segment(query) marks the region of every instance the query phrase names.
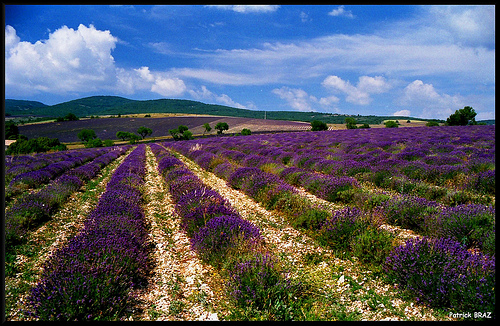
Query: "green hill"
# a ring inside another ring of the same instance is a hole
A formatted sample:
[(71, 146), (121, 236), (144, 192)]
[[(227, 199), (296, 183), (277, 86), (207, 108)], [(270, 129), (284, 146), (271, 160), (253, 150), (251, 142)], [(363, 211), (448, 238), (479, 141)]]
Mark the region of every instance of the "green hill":
[[(104, 115), (160, 113), (182, 113), (249, 118), (277, 120), (298, 121), (310, 122), (316, 120), (334, 124), (344, 124), (347, 115), (313, 112), (281, 111), (260, 111), (234, 108), (227, 106), (211, 104), (188, 100), (174, 99), (142, 100), (133, 100), (115, 96), (92, 96), (49, 106), (39, 102), (30, 101), (6, 100), (6, 115), (10, 115), (50, 117), (61, 117), (73, 112), (79, 117), (95, 115)], [(425, 119), (406, 117), (382, 116), (353, 116), (359, 124), (380, 124), (385, 120), (406, 120), (410, 119), (428, 121), (434, 119)], [(440, 122), (444, 120), (435, 120)]]
[(5, 110), (6, 116), (11, 115), (30, 115), (35, 114), (39, 110), (49, 106), (40, 102), (34, 101), (8, 99), (7, 99), (5, 101)]

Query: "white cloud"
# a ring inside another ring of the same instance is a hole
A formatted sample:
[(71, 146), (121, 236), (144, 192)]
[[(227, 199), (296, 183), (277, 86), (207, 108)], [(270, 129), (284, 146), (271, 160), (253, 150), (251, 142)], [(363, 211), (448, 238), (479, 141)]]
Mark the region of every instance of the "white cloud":
[(357, 86), (353, 86), (349, 81), (343, 81), (340, 77), (331, 75), (325, 78), (322, 84), (325, 88), (339, 91), (344, 93), (347, 95), (346, 100), (348, 102), (361, 105), (366, 105), (370, 104), (372, 100), (369, 94), (379, 94), (388, 91), (391, 87), (391, 85), (385, 81), (384, 77), (378, 76), (374, 77), (364, 76), (359, 77), (359, 80)]
[(245, 109), (257, 109), (255, 105), (251, 102), (246, 105), (241, 104), (232, 100), (227, 94), (218, 95), (208, 90), (206, 86), (202, 85), (200, 90), (189, 89), (188, 92), (193, 98), (197, 100), (214, 101), (217, 103), (233, 107)]
[(54, 93), (77, 92), (93, 91), (104, 88), (108, 88), (116, 83), (116, 71), (114, 61), (111, 52), (119, 40), (108, 31), (96, 30), (92, 24), (88, 27), (80, 24), (77, 30), (64, 26), (49, 34), (49, 39), (33, 43), (21, 41), (12, 26), (6, 26), (5, 70), (6, 80), (6, 86), (16, 93), (43, 91)]
[(355, 18), (355, 17), (350, 10), (345, 10), (345, 8), (342, 4), (342, 6), (340, 6), (336, 9), (334, 9), (328, 13), (328, 15), (337, 17), (341, 16), (349, 18)]
[(400, 110), (393, 113), (393, 116), (407, 116), (409, 117), (411, 113), (410, 110), (406, 110), (406, 109), (404, 110)]
[(308, 93), (301, 89), (293, 89), (286, 86), (280, 87), (282, 88), (272, 90), (272, 93), (278, 95), (282, 99), (286, 100), (291, 107), (295, 110), (300, 111), (313, 111), (311, 106), (311, 102), (316, 102), (318, 101), (316, 97), (306, 94)]
[(420, 80), (416, 80), (405, 87), (403, 96), (399, 100), (399, 104), (412, 107), (422, 112), (420, 117), (425, 118), (431, 118), (446, 119), (449, 115), (453, 113), (458, 109), (462, 108), (466, 105), (461, 97), (457, 95), (453, 96), (443, 93), (438, 93), (432, 84), (426, 84)]
[(267, 13), (274, 12), (281, 6), (277, 5), (209, 5), (206, 7), (211, 7), (224, 10), (231, 10), (235, 12), (242, 13)]

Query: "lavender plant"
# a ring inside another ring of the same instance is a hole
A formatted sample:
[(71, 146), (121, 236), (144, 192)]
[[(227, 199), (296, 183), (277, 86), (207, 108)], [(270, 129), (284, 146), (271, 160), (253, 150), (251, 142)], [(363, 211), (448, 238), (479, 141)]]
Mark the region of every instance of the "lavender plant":
[(399, 288), (415, 296), (417, 301), (435, 307), (447, 307), (457, 311), (487, 311), (494, 312), (495, 306), (495, 258), (486, 255), (470, 253), (463, 245), (453, 240), (442, 238), (424, 238), (420, 239), (409, 239), (404, 245), (396, 247), (391, 251), (384, 264), (384, 269), (388, 282), (397, 283)]

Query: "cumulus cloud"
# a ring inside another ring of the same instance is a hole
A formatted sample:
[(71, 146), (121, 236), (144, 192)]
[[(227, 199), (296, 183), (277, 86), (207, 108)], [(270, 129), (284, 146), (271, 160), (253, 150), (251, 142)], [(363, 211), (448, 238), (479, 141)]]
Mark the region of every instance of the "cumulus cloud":
[(421, 118), (434, 118), (445, 119), (457, 110), (465, 106), (463, 99), (458, 95), (453, 96), (443, 93), (438, 93), (432, 84), (426, 84), (420, 80), (416, 80), (406, 86), (403, 92), (403, 96), (399, 100), (400, 104), (417, 108), (422, 110)]
[(360, 76), (357, 86), (353, 86), (349, 81), (343, 81), (339, 76), (330, 75), (321, 84), (326, 88), (336, 90), (346, 94), (346, 101), (352, 103), (362, 105), (367, 105), (371, 103), (372, 99), (369, 94), (378, 94), (386, 92), (391, 88), (390, 84), (386, 82), (384, 78), (380, 76), (373, 77), (365, 76)]
[(191, 89), (187, 91), (192, 97), (197, 100), (214, 101), (217, 103), (233, 107), (244, 109), (257, 109), (255, 105), (250, 102), (245, 105), (238, 103), (233, 100), (226, 94), (218, 95), (208, 90), (206, 86), (202, 85), (200, 90)]
[(342, 4), (342, 6), (340, 6), (336, 9), (334, 9), (327, 14), (331, 16), (337, 17), (341, 16), (349, 18), (355, 18), (355, 17), (350, 10), (345, 10), (345, 8)]
[(21, 41), (14, 28), (8, 25), (5, 30), (6, 39), (5, 62), (6, 86), (16, 89), (20, 92), (25, 91), (43, 91), (55, 93), (96, 90), (114, 85), (116, 80), (116, 72), (113, 58), (111, 52), (119, 40), (108, 31), (97, 30), (92, 24), (88, 27), (80, 24), (77, 30), (63, 26), (49, 35), (49, 39), (33, 43)]
[(406, 110), (407, 109), (403, 110), (400, 110), (393, 113), (393, 116), (410, 116), (411, 113), (410, 110)]
[(224, 10), (231, 10), (235, 12), (242, 13), (266, 13), (275, 12), (281, 6), (277, 5), (210, 5), (207, 7), (211, 7)]
[(311, 102), (316, 102), (318, 101), (316, 97), (306, 94), (308, 93), (301, 89), (293, 89), (286, 86), (280, 87), (282, 88), (272, 90), (272, 93), (278, 95), (280, 98), (285, 100), (294, 110), (301, 111), (313, 111), (311, 104)]

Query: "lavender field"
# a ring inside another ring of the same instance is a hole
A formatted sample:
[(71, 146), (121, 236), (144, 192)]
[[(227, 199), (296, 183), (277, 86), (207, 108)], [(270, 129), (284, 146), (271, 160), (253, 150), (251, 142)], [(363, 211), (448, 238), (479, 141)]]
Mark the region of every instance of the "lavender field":
[(6, 287), (6, 318), (13, 321), (48, 320), (329, 320), (487, 320), (495, 317), (495, 126), (475, 126), (384, 129), (354, 129), (197, 139), (6, 157), (5, 183)]

